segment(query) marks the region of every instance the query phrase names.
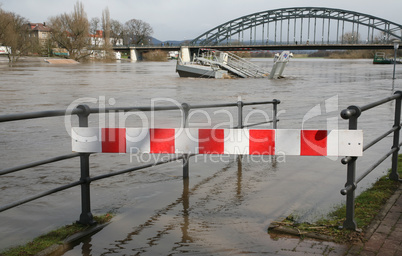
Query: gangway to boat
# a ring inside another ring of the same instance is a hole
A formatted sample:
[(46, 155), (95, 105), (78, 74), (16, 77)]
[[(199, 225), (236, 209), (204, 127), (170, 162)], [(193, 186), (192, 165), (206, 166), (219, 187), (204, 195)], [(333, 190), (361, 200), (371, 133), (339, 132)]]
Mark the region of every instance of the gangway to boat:
[(262, 78), (267, 76), (268, 72), (262, 69), (258, 66), (232, 53), (228, 52), (223, 52), (216, 50), (209, 50), (205, 52), (198, 56), (194, 56), (194, 61), (200, 61), (204, 64), (216, 65), (220, 67), (225, 70), (226, 70), (235, 75), (244, 78)]
[(188, 48), (181, 51), (179, 55), (176, 67), (176, 70), (181, 77), (192, 77), (225, 78), (231, 77), (250, 78), (262, 78), (266, 77), (271, 78), (281, 78), (284, 69), (291, 55), (289, 51), (284, 51), (280, 56), (278, 55), (279, 58), (275, 58), (275, 63), (270, 73), (255, 64), (232, 53), (228, 52), (224, 52), (212, 49), (200, 49), (198, 53), (195, 53), (191, 56)]

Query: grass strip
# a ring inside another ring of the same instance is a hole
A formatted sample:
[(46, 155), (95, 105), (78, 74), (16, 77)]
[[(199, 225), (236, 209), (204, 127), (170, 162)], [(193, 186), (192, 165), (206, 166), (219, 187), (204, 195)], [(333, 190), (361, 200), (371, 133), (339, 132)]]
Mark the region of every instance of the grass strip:
[[(376, 181), (371, 188), (368, 189), (355, 198), (355, 220), (358, 228), (363, 230), (360, 232), (340, 228), (343, 224), (346, 218), (346, 207), (345, 205), (337, 207), (325, 218), (320, 219), (314, 223), (298, 223), (293, 215), (288, 216), (283, 220), (278, 222), (274, 222), (270, 227), (268, 231), (275, 239), (279, 238), (277, 233), (286, 233), (286, 230), (291, 231), (290, 233), (298, 235), (303, 238), (308, 234), (313, 234), (317, 238), (321, 238), (325, 240), (330, 240), (341, 243), (356, 241), (364, 241), (365, 232), (374, 219), (387, 201), (395, 192), (400, 187), (400, 182), (391, 180), (388, 178), (390, 171), (389, 171), (388, 175), (383, 176)], [(402, 155), (398, 155), (398, 171), (400, 178), (402, 175)]]
[[(74, 224), (67, 225), (43, 235), (38, 237), (24, 245), (11, 248), (5, 251), (0, 253), (1, 256), (29, 256), (34, 255), (51, 246), (57, 244), (62, 244), (65, 239), (73, 235), (86, 230), (93, 226), (88, 225), (84, 225), (77, 223), (72, 223)], [(108, 213), (107, 214), (93, 217), (97, 224), (104, 224), (108, 222), (113, 218), (112, 214)]]

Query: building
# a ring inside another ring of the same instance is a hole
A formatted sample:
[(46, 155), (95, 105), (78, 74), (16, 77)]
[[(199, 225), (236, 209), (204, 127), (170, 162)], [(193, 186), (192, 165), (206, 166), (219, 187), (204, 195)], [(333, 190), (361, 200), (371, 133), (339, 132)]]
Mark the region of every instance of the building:
[(29, 35), (32, 38), (37, 38), (38, 42), (41, 46), (44, 46), (45, 45), (47, 40), (50, 39), (51, 35), (51, 29), (45, 25), (47, 24), (45, 23), (28, 23)]
[[(89, 36), (91, 41), (91, 45), (94, 46), (103, 46), (105, 43), (105, 39), (103, 33), (105, 33), (101, 30), (96, 30), (96, 33), (94, 34), (90, 34)], [(123, 39), (119, 38), (109, 38), (109, 41), (111, 45), (115, 46), (119, 46), (123, 45)]]

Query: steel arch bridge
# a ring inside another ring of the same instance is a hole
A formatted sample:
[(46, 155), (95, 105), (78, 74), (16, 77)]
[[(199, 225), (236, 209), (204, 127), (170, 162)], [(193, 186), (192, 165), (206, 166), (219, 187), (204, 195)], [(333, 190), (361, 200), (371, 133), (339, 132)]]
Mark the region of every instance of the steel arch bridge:
[(209, 45), (270, 45), (333, 44), (387, 44), (396, 39), (401, 41), (402, 37), (402, 25), (380, 18), (370, 15), (346, 10), (329, 8), (315, 7), (299, 7), (295, 8), (286, 8), (264, 11), (248, 15), (229, 21), (214, 28), (204, 33), (191, 41), (189, 45), (196, 45), (200, 46)]

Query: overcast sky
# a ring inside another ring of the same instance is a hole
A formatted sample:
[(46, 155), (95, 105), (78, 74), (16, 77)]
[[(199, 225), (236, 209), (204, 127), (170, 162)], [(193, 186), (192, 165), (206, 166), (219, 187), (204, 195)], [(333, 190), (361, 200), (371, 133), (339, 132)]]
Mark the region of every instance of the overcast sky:
[[(154, 29), (153, 37), (162, 41), (192, 39), (212, 28), (233, 19), (257, 12), (281, 8), (294, 7), (327, 7), (343, 9), (368, 14), (389, 20), (402, 25), (402, 0), (81, 0), (89, 19), (102, 16), (102, 11), (108, 6), (111, 18), (118, 20), (123, 23), (133, 18), (142, 20), (149, 23)], [(31, 22), (45, 22), (51, 17), (67, 12), (72, 13), (76, 0), (0, 0), (2, 9), (16, 13), (26, 18)]]

